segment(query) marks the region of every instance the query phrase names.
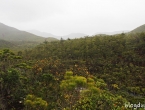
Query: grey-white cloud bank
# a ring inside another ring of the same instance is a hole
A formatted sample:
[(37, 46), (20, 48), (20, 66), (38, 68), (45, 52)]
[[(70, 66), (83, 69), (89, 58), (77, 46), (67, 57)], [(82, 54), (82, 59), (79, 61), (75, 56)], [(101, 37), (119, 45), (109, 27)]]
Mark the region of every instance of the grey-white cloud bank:
[(70, 33), (83, 33), (91, 35), (98, 32), (107, 32), (125, 30), (131, 30), (135, 28), (140, 25), (144, 24), (145, 17), (144, 13), (145, 11), (145, 6), (144, 8), (145, 1), (143, 0), (13, 0), (15, 1), (9, 0), (0, 0), (0, 22), (1, 22), (7, 25), (15, 27), (22, 30), (31, 30), (33, 29), (58, 35), (66, 35)]

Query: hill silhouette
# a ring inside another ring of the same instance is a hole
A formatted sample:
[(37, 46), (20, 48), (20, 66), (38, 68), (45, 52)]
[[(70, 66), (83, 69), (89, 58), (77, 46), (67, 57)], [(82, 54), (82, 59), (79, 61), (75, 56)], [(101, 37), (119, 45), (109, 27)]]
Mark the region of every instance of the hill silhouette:
[[(24, 31), (19, 30), (15, 28), (8, 26), (4, 24), (0, 23), (0, 39), (2, 39), (8, 41), (30, 41), (37, 42), (41, 42), (45, 41), (45, 38), (44, 38), (40, 36), (35, 35)], [(49, 41), (53, 41), (57, 39), (50, 38)]]
[(145, 32), (145, 24), (143, 25), (142, 25), (138, 27), (131, 31), (131, 33), (138, 33)]
[(89, 36), (87, 34), (81, 33), (71, 33), (67, 35), (61, 35), (63, 36), (59, 35), (54, 35), (50, 33), (45, 32), (41, 32), (37, 30), (28, 30), (26, 31), (35, 35), (40, 36), (47, 38), (53, 38), (53, 39), (57, 38), (61, 38), (65, 39), (70, 38), (70, 39), (79, 38), (86, 36)]

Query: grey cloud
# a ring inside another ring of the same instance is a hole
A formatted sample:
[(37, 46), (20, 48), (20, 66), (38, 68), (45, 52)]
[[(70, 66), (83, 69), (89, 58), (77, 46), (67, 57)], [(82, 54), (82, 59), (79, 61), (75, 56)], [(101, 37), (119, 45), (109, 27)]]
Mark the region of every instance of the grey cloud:
[(137, 27), (138, 26), (144, 24), (145, 14), (144, 16), (145, 8), (144, 6), (145, 2), (144, 0), (0, 0), (0, 22), (4, 23), (22, 30), (27, 30), (34, 29), (45, 32), (51, 33), (57, 35), (65, 35), (71, 33), (76, 33), (74, 32), (80, 33), (93, 34), (99, 32), (104, 32), (126, 30), (130, 30)]

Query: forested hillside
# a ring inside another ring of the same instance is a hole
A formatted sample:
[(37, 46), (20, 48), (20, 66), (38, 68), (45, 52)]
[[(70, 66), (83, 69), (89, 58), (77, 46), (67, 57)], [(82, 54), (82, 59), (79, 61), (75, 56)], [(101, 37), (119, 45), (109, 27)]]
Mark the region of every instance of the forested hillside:
[(39, 36), (23, 31), (17, 29), (6, 25), (1, 23), (0, 24), (0, 49), (5, 48), (13, 49), (14, 51), (21, 50), (28, 48), (30, 48), (34, 47), (39, 44), (45, 41), (51, 42), (52, 41), (57, 41), (58, 39), (51, 37), (44, 38), (44, 37)]
[(0, 23), (0, 39), (6, 40), (9, 41), (28, 41), (43, 42), (44, 40), (44, 38), (42, 37), (37, 36), (27, 32), (18, 30), (18, 29), (8, 26), (4, 24)]
[(60, 41), (50, 42), (45, 41), (45, 42), (30, 50), (26, 49), (22, 51), (15, 53), (8, 49), (4, 49), (0, 51), (0, 109), (3, 110), (59, 110), (129, 110), (132, 108), (128, 108), (124, 105), (129, 102), (134, 104), (138, 104), (139, 102), (144, 104), (145, 100), (145, 84), (144, 86), (145, 78), (145, 33), (131, 34), (126, 34), (122, 33), (122, 34), (110, 36), (101, 35), (76, 39), (71, 39), (65, 40), (61, 39)]
[(131, 31), (131, 33), (138, 33), (145, 32), (145, 24), (143, 25), (142, 25), (138, 27)]
[(3, 40), (0, 39), (0, 49), (13, 47), (16, 45), (12, 43), (7, 41)]

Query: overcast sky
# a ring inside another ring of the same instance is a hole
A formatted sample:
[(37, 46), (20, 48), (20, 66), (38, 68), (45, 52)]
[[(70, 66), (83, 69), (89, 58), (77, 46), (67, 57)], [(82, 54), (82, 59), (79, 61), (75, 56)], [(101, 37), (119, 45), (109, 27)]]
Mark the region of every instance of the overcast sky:
[(141, 25), (145, 24), (145, 0), (0, 0), (0, 22), (5, 24), (16, 28), (22, 30), (39, 30), (39, 31), (51, 33), (55, 35), (66, 35), (72, 33), (84, 33), (90, 35), (94, 34), (98, 32), (109, 32), (127, 30), (131, 30)]

